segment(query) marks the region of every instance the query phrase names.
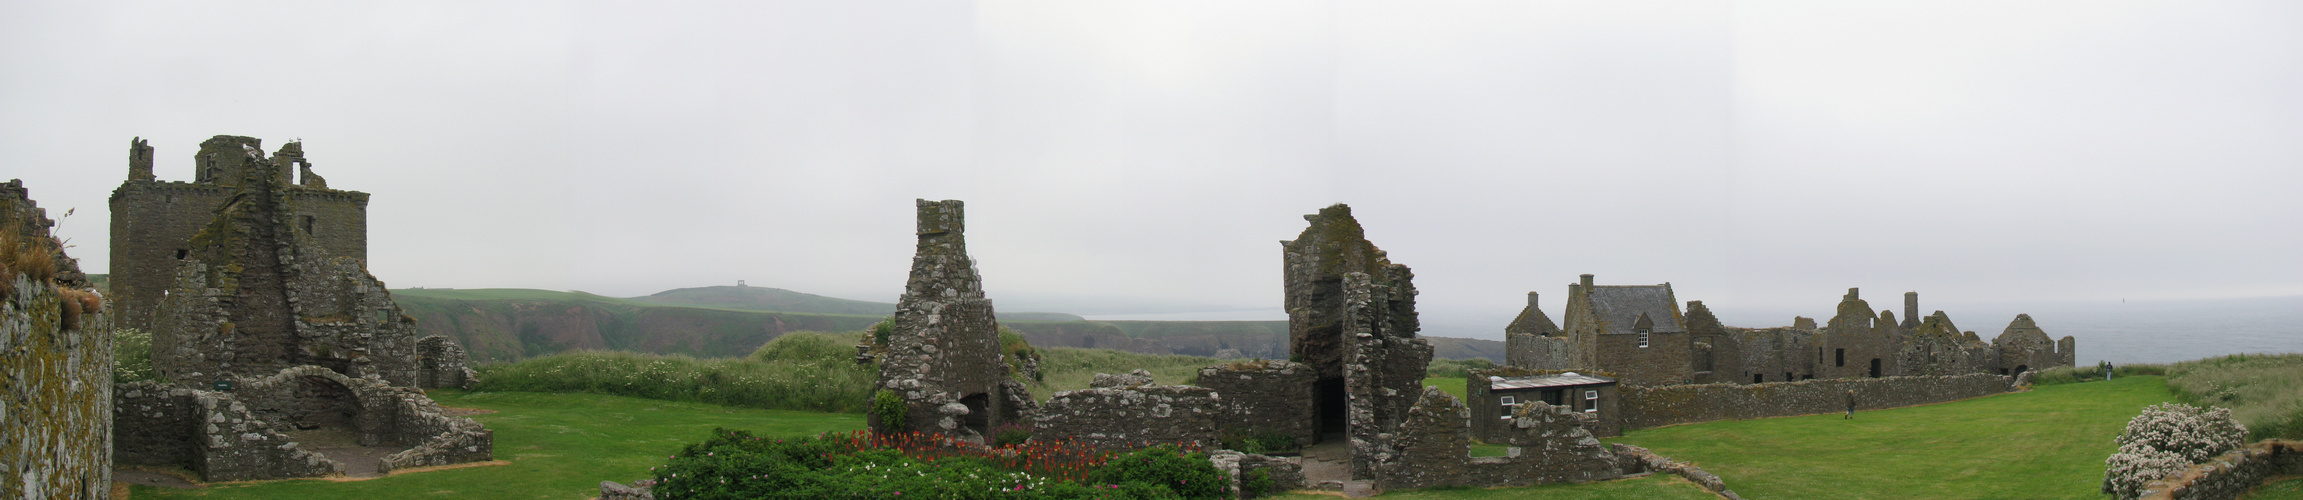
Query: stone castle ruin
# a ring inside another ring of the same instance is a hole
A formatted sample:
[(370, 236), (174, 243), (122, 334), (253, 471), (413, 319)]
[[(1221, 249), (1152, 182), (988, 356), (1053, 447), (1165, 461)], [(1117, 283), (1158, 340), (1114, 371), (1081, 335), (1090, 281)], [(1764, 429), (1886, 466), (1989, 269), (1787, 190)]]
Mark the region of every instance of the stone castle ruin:
[(1312, 388), (1313, 414), (1303, 416), (1305, 421), (1314, 422), (1322, 441), (1334, 435), (1349, 440), (1350, 470), (1355, 479), (1374, 478), (1384, 435), (1392, 431), (1421, 394), (1421, 382), (1433, 352), (1429, 342), (1416, 336), (1420, 328), (1414, 302), (1413, 274), (1407, 266), (1390, 262), (1386, 254), (1365, 239), (1364, 231), (1345, 204), (1336, 204), (1304, 217), (1310, 224), (1295, 240), (1283, 241), (1285, 306), (1289, 315), (1290, 355), (1317, 374)]
[(56, 222), (31, 200), (20, 179), (0, 184), (0, 391), (6, 394), (0, 410), (0, 464), (0, 498), (103, 498), (110, 494), (113, 458), (111, 454), (114, 348), (109, 319), (102, 313), (106, 303), (52, 233)]
[(965, 248), (963, 203), (957, 200), (931, 201), (917, 200), (917, 246), (910, 276), (898, 304), (885, 352), (880, 358), (879, 387), (900, 397), (906, 408), (902, 426), (894, 425), (885, 415), (871, 415), (872, 430), (879, 432), (930, 432), (980, 440), (1001, 424), (1024, 421), (1034, 401), (1025, 387), (1008, 376), (1008, 368), (1002, 357), (997, 324), (991, 301), (984, 297), (979, 276)]
[[(417, 339), (414, 321), (399, 309), (384, 284), (366, 271), (365, 193), (333, 190), (311, 172), (299, 143), (290, 143), (268, 157), (254, 138), (216, 135), (196, 155), (196, 182), (158, 182), (151, 172), (152, 149), (141, 140), (132, 141), (129, 179), (113, 194), (114, 288), (121, 297), (115, 321), (152, 332), (152, 365), (161, 382), (142, 382), (117, 389), (117, 454), (124, 463), (187, 466), (210, 480), (264, 479), (338, 474), (368, 475), (413, 466), (490, 460), (493, 435), (471, 420), (447, 416), (416, 387), (465, 384), (472, 378), (461, 349), (445, 338)], [(389, 456), (353, 468), (317, 449), (382, 448)]]
[(2052, 341), (2027, 314), (2018, 316), (2003, 333), (1987, 344), (1972, 331), (1961, 332), (1941, 310), (1920, 318), (1917, 292), (1905, 293), (1902, 321), (1891, 310), (1874, 312), (1852, 287), (1837, 306), (1836, 314), (1820, 327), (1806, 318), (1796, 318), (1794, 326), (1770, 328), (1725, 327), (1702, 301), (1688, 301), (1682, 314), (1668, 284), (1648, 286), (1595, 286), (1588, 273), (1570, 287), (1566, 327), (1552, 328), (1530, 292), (1530, 304), (1506, 330), (1507, 365), (1543, 370), (1576, 370), (1611, 374), (1627, 385), (1644, 386), (1717, 383), (1748, 384), (1827, 378), (1946, 376), (1979, 373), (2013, 376), (2035, 369), (2074, 366), (2076, 341), (2070, 336)]

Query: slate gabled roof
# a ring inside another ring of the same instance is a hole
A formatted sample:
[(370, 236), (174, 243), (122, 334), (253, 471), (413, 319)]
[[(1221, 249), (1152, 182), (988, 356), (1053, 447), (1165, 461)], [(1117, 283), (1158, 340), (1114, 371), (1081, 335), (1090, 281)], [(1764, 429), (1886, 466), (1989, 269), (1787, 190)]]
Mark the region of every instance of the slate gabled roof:
[(1685, 332), (1684, 322), (1669, 284), (1657, 285), (1609, 286), (1594, 286), (1590, 292), (1589, 301), (1593, 316), (1605, 327), (1600, 333), (1609, 334), (1630, 334), (1637, 333), (1634, 326), (1641, 314), (1645, 314), (1654, 322), (1653, 333), (1674, 333)]

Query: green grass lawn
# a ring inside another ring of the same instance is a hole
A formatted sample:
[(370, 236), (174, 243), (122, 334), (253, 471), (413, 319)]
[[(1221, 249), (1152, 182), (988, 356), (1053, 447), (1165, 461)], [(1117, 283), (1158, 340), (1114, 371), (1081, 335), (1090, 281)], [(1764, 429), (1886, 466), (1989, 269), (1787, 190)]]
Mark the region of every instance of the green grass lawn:
[(2303, 499), (2303, 478), (2288, 478), (2284, 479), (2275, 479), (2257, 487), (2241, 498), (2248, 500), (2296, 500)]
[(1611, 441), (1648, 447), (1663, 455), (1694, 463), (1724, 479), (1732, 490), (1747, 498), (2099, 498), (2105, 458), (2116, 450), (2112, 438), (2145, 406), (2173, 399), (2162, 376), (2136, 376), (2111, 381), (2042, 386), (2030, 392), (2006, 394), (1951, 403), (1857, 413), (1855, 420), (1844, 420), (1838, 414), (1707, 423), (1633, 431)]
[[(1546, 500), (1561, 499), (1569, 500), (1582, 499), (1604, 500), (1623, 499), (1666, 499), (1711, 500), (1720, 498), (1675, 475), (1660, 474), (1631, 479), (1580, 484), (1555, 484), (1518, 488), (1472, 489), (1439, 489), (1385, 493), (1378, 498), (1407, 500), (1428, 499), (1542, 499)], [(1274, 497), (1286, 500), (1313, 500), (1342, 498), (1337, 496), (1299, 493)]]
[(554, 394), (503, 392), (471, 393), (436, 389), (430, 394), (443, 405), (498, 411), (473, 417), (495, 431), (495, 457), (511, 464), (414, 473), (363, 481), (294, 480), (217, 486), (188, 490), (137, 486), (133, 490), (134, 498), (255, 498), (259, 499), (378, 498), (586, 499), (596, 497), (600, 480), (627, 482), (648, 477), (650, 467), (661, 465), (668, 454), (685, 444), (703, 440), (714, 426), (750, 430), (762, 436), (799, 436), (864, 428), (863, 415), (751, 409), (590, 394)]

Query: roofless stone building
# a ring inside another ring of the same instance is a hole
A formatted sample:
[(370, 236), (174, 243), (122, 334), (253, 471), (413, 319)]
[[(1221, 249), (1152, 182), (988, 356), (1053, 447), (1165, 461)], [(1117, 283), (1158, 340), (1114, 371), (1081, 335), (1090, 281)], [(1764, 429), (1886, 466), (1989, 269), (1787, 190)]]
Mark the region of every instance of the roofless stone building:
[(1285, 305), (1289, 314), (1290, 352), (1295, 360), (1308, 365), (1315, 374), (1313, 414), (1304, 417), (1317, 423), (1322, 441), (1333, 436), (1350, 439), (1352, 477), (1372, 480), (1384, 440), (1379, 435), (1391, 433), (1422, 394), (1422, 380), (1433, 351), (1428, 341), (1417, 336), (1419, 327), (1411, 269), (1388, 260), (1387, 254), (1369, 242), (1347, 205), (1336, 204), (1304, 217), (1310, 225), (1295, 239), (1283, 242)]
[[(383, 283), (365, 270), (364, 194), (329, 189), (311, 171), (297, 142), (268, 157), (253, 137), (215, 136), (196, 154), (197, 182), (157, 182), (151, 172), (151, 148), (139, 140), (132, 142), (130, 176), (112, 197), (116, 286), (124, 293), (118, 321), (151, 329), (153, 367), (162, 382), (136, 382), (115, 389), (114, 457), (126, 464), (187, 466), (212, 481), (384, 473), (399, 468), (490, 460), (493, 434), (468, 418), (448, 417), (416, 387), (420, 380), (458, 385), (470, 379), (464, 360), (447, 339), (417, 339), (414, 320), (401, 312)], [(388, 452), (371, 470), (356, 469), (302, 444), (321, 442)], [(302, 169), (303, 183), (289, 183), (291, 168)], [(457, 355), (457, 359), (422, 359), (424, 353)]]
[(1025, 387), (1010, 378), (1001, 354), (997, 322), (991, 301), (984, 297), (979, 276), (965, 246), (963, 202), (956, 200), (932, 201), (917, 200), (917, 244), (910, 276), (898, 304), (885, 354), (880, 358), (879, 386), (901, 397), (907, 409), (900, 428), (876, 413), (869, 419), (875, 432), (920, 431), (980, 439), (1002, 423), (1022, 422), (1033, 400)]

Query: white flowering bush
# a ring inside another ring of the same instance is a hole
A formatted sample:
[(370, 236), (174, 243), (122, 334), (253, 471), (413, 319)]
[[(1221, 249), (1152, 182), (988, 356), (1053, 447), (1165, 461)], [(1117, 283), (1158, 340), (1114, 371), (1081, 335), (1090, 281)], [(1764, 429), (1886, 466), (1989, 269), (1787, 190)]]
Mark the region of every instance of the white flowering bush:
[(2201, 463), (2240, 446), (2247, 435), (2246, 427), (2233, 419), (2229, 409), (2214, 407), (2203, 408), (2179, 403), (2166, 403), (2148, 407), (2129, 422), (2126, 428), (2115, 440), (2120, 446), (2119, 451), (2107, 459), (2107, 469), (2102, 491), (2120, 498), (2138, 498), (2149, 483), (2183, 471), (2191, 465)]

